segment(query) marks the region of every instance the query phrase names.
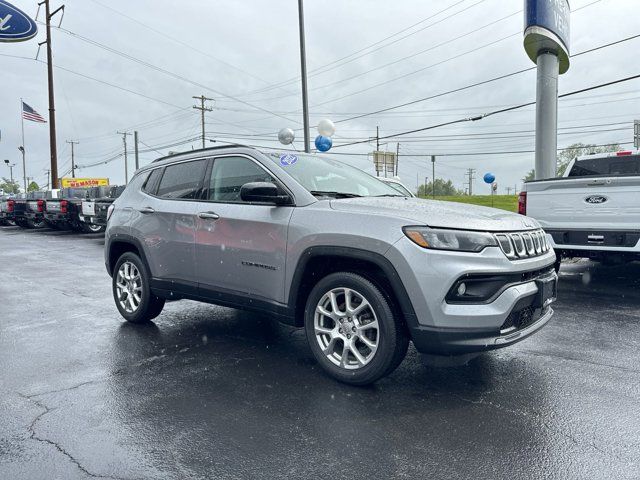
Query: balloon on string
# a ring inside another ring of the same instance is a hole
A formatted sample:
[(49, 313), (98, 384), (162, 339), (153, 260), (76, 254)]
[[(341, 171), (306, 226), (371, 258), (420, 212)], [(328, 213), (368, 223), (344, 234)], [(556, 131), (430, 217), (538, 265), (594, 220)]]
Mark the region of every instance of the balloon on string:
[(288, 145), (292, 144), (295, 138), (295, 134), (293, 130), (290, 128), (282, 128), (278, 133), (278, 139), (282, 145)]
[(318, 135), (315, 139), (315, 145), (318, 151), (323, 152), (325, 152), (329, 150), (332, 146), (332, 140), (329, 136)]
[(495, 175), (491, 173), (486, 173), (483, 177), (484, 182), (488, 184), (492, 184), (495, 180)]
[(335, 125), (331, 120), (327, 119), (322, 119), (318, 124), (317, 128), (319, 135), (327, 137), (332, 137), (335, 132)]

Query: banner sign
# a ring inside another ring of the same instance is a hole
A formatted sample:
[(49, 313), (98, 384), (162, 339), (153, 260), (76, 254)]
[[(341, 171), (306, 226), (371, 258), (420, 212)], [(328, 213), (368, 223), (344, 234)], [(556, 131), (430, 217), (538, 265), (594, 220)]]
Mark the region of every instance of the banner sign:
[(524, 47), (529, 56), (535, 63), (539, 53), (546, 50), (557, 53), (560, 63), (560, 73), (565, 73), (569, 67), (570, 37), (570, 6), (568, 0), (525, 0)]
[(29, 40), (37, 34), (37, 25), (29, 16), (16, 7), (4, 0), (0, 0), (0, 42), (16, 42)]
[(80, 188), (100, 186), (109, 186), (109, 178), (61, 178), (60, 180), (61, 184), (61, 188)]

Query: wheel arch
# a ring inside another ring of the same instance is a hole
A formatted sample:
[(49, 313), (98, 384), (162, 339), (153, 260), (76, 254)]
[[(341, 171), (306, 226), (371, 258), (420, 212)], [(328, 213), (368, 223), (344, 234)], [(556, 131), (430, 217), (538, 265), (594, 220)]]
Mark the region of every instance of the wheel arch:
[(288, 298), (288, 303), (294, 315), (294, 326), (304, 326), (304, 311), (307, 297), (313, 287), (319, 280), (332, 273), (346, 271), (362, 275), (382, 290), (407, 325), (412, 325), (417, 322), (414, 309), (406, 290), (393, 264), (383, 255), (370, 251), (349, 247), (325, 246), (314, 246), (307, 249), (301, 254), (293, 275)]
[(148, 272), (150, 272), (149, 266), (141, 242), (137, 239), (128, 235), (118, 235), (109, 240), (108, 245), (108, 252), (106, 268), (110, 276), (112, 275), (117, 261), (123, 253), (130, 252), (135, 253), (140, 258)]

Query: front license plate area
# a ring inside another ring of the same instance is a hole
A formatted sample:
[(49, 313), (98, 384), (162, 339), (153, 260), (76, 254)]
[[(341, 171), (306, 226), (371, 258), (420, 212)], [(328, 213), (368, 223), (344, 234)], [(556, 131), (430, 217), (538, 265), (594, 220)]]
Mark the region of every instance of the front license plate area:
[(538, 288), (538, 293), (536, 297), (535, 303), (535, 307), (539, 308), (543, 308), (549, 305), (554, 302), (557, 298), (557, 278), (555, 275), (551, 277), (536, 280), (536, 284)]

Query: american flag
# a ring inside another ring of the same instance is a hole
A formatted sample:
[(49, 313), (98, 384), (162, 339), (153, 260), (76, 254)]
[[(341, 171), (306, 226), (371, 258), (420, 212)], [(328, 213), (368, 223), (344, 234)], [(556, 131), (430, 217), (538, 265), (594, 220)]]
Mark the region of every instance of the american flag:
[(22, 118), (28, 120), (40, 123), (46, 123), (46, 120), (38, 113), (31, 107), (24, 102), (22, 102)]

